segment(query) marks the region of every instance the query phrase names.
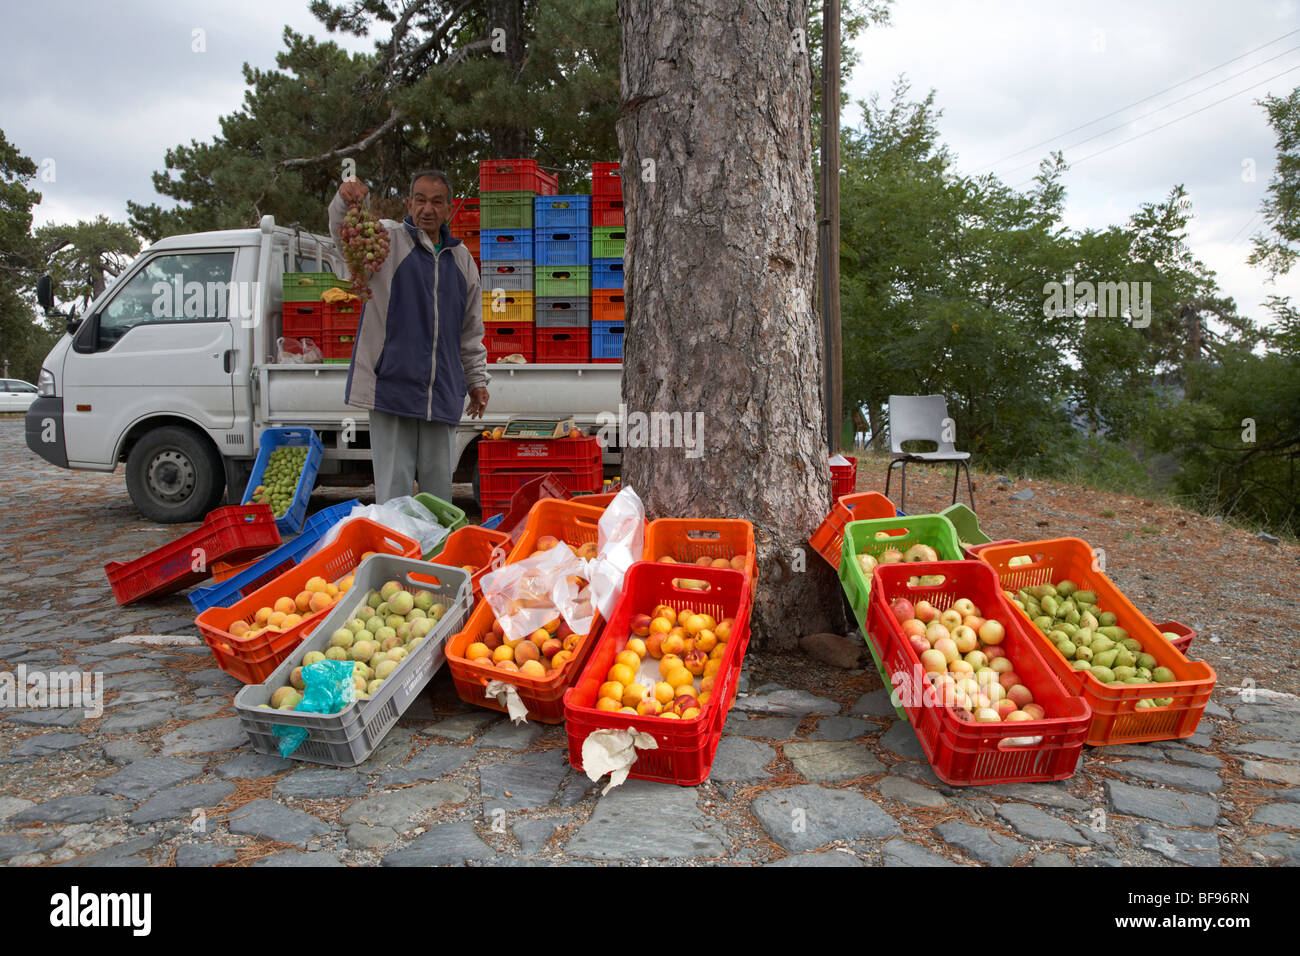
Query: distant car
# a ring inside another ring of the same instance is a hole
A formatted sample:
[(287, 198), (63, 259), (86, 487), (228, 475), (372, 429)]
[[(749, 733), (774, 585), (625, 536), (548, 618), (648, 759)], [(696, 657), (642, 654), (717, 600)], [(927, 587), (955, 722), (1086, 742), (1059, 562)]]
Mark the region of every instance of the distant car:
[(36, 386), (25, 381), (10, 379), (0, 379), (0, 412), (17, 412), (26, 411), (38, 396), (38, 391)]

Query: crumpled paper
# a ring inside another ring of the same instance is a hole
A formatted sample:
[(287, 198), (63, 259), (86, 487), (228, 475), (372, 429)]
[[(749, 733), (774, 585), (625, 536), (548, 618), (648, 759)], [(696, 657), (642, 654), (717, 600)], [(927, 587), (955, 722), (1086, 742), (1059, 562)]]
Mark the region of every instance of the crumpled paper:
[(657, 740), (652, 736), (630, 727), (625, 730), (605, 729), (597, 730), (588, 735), (582, 745), (582, 763), (587, 776), (594, 782), (598, 782), (607, 772), (610, 776), (610, 781), (601, 792), (602, 797), (611, 789), (625, 782), (637, 757), (637, 749), (648, 750), (658, 749)]
[(505, 707), (511, 720), (517, 725), (527, 721), (527, 708), (520, 697), (515, 685), (500, 681), (489, 681), (485, 689), (485, 697), (495, 698), (500, 705)]

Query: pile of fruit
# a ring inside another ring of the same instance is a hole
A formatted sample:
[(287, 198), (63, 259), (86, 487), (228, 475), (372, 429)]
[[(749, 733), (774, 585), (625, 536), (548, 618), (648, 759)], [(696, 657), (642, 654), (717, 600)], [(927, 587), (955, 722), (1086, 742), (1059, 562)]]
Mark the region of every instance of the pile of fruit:
[[(635, 614), (629, 623), (630, 636), (624, 649), (619, 652), (598, 692), (596, 709), (645, 716), (689, 720), (698, 716), (710, 700), (734, 623), (731, 617), (717, 622), (712, 616), (685, 608), (678, 610), (660, 604), (649, 614)], [(647, 656), (658, 661), (658, 680), (643, 676), (643, 665)]]
[(302, 675), (302, 668), (324, 659), (354, 661), (353, 676), (356, 700), (368, 700), (434, 628), (447, 609), (432, 592), (425, 590), (409, 592), (398, 581), (389, 581), (378, 590), (370, 591), (352, 619), (331, 634), (326, 651), (309, 651), (290, 675), (289, 684), (279, 688), (272, 694), (270, 708), (293, 711), (301, 701), (306, 685)]
[(370, 297), (369, 284), (371, 277), (381, 269), (389, 251), (389, 237), (386, 229), (372, 213), (358, 204), (351, 204), (348, 209), (340, 229), (344, 255), (352, 278), (351, 287), (353, 294), (367, 301)]
[(499, 621), (494, 619), (491, 630), (478, 641), (472, 643), (466, 648), (465, 656), (467, 660), (501, 671), (521, 674), (528, 677), (541, 678), (554, 676), (575, 658), (578, 646), (584, 636), (576, 633), (558, 616), (526, 637), (511, 641), (505, 634)]
[(253, 638), (265, 632), (274, 633), (283, 633), (314, 615), (329, 610), (351, 586), (352, 579), (349, 575), (336, 584), (319, 577), (310, 578), (302, 591), (293, 597), (285, 596), (278, 599), (271, 605), (261, 607), (255, 612), (252, 623), (238, 619), (229, 626), (230, 635), (237, 638)]
[(310, 448), (303, 446), (283, 446), (275, 448), (269, 456), (267, 465), (261, 477), (261, 483), (255, 489), (251, 499), (253, 503), (270, 505), (276, 518), (281, 518), (287, 513), (293, 502), (298, 484), (305, 466)]
[(1016, 672), (1014, 663), (1002, 646), (1005, 638), (1005, 626), (996, 619), (984, 617), (972, 600), (961, 597), (942, 613), (927, 601), (912, 602), (905, 598), (896, 598), (889, 607), (916, 654), (942, 705), (952, 708), (959, 719), (986, 722), (1042, 720), (1047, 715)]
[[(877, 564), (886, 564), (912, 562), (931, 562), (941, 560), (936, 549), (927, 545), (918, 543), (911, 546), (905, 551), (900, 551), (896, 548), (886, 548), (878, 558), (870, 554), (863, 554), (858, 556), (859, 565), (865, 576), (870, 579)], [(942, 583), (943, 575), (926, 575), (908, 578), (908, 586), (926, 586)], [(875, 540), (886, 540), (893, 536), (886, 532), (876, 532)]]
[[(1023, 588), (1013, 595), (1008, 592), (1007, 596), (1030, 617), (1034, 624), (1052, 643), (1074, 670), (1088, 672), (1103, 684), (1117, 686), (1167, 683), (1176, 680), (1171, 669), (1159, 665), (1155, 657), (1144, 652), (1142, 644), (1117, 625), (1116, 614), (1099, 609), (1095, 592), (1079, 588), (1075, 582), (1065, 579), (1054, 585), (1046, 584)], [(1143, 709), (1171, 705), (1173, 697), (1141, 699), (1136, 706)]]

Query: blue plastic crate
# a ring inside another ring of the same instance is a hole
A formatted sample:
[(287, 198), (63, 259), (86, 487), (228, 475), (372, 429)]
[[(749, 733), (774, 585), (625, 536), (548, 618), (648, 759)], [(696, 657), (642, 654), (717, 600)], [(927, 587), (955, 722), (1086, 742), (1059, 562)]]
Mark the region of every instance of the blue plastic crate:
[(502, 522), (505, 516), (504, 512), (494, 515), (481, 523), (481, 527), (489, 529), (496, 529)]
[(557, 195), (555, 196), (538, 196), (534, 198), (533, 223), (535, 230), (539, 230), (563, 227), (591, 227), (591, 195)]
[(592, 358), (599, 359), (609, 359), (622, 358), (625, 323), (604, 321), (591, 321), (591, 338)]
[(309, 451), (295, 491), (294, 498), (286, 514), (275, 521), (282, 535), (298, 533), (302, 528), (305, 518), (310, 496), (323, 455), (323, 444), (312, 429), (303, 427), (269, 428), (261, 434), (258, 453), (242, 501), (243, 505), (250, 503), (255, 489), (260, 484), (272, 452), (279, 447), (309, 447)]
[(265, 555), (256, 562), (230, 578), (215, 585), (193, 589), (187, 596), (198, 614), (214, 606), (228, 607), (259, 588), (301, 561), (307, 553), (333, 525), (346, 518), (359, 503), (358, 499), (351, 500), (326, 508), (308, 518), (301, 533), (297, 537)]
[(591, 262), (592, 231), (590, 226), (578, 226), (541, 229), (534, 229), (534, 261), (536, 266), (551, 265), (566, 265), (585, 266)]
[(624, 289), (624, 259), (592, 259), (591, 289)]
[(532, 260), (534, 255), (534, 229), (482, 229), (480, 235), (480, 259), (484, 261), (507, 260)]

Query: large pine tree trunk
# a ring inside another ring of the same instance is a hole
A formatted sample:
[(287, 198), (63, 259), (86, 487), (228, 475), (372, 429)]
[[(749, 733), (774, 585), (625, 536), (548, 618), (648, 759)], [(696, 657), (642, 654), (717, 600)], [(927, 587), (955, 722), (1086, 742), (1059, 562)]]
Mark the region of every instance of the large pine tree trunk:
[(808, 548), (807, 537), (829, 510), (830, 490), (824, 422), (822, 340), (813, 306), (817, 236), (814, 209), (806, 0), (719, 0), (705, 5), (685, 0), (618, 0), (622, 32), (622, 107), (619, 125), (627, 222), (625, 281), (627, 314), (623, 393), (628, 413), (676, 413), (692, 425), (701, 421), (702, 454), (677, 447), (624, 447), (623, 477), (645, 498), (649, 515), (747, 518), (755, 525), (760, 577), (753, 634), (771, 648), (788, 649), (806, 632), (843, 629), (843, 605), (834, 573)]

